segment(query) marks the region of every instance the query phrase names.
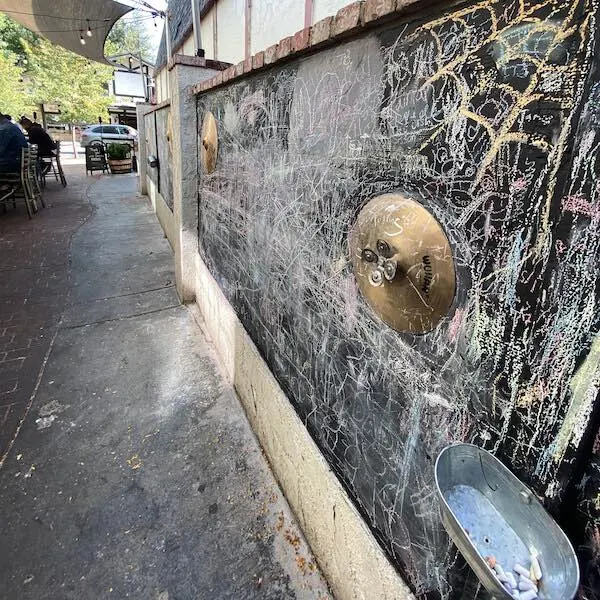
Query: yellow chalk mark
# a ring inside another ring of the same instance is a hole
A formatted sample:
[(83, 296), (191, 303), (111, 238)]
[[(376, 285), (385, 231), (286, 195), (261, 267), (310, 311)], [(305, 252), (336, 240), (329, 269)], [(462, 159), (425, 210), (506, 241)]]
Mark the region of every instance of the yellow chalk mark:
[(133, 454), (127, 461), (132, 470), (135, 470), (140, 469), (143, 463), (138, 454)]
[(585, 425), (584, 421), (590, 410), (600, 384), (600, 336), (596, 336), (586, 359), (572, 378), (570, 383), (571, 395), (571, 403), (554, 443), (554, 457), (558, 462), (562, 459), (571, 440), (583, 432), (577, 431), (577, 427), (581, 428)]

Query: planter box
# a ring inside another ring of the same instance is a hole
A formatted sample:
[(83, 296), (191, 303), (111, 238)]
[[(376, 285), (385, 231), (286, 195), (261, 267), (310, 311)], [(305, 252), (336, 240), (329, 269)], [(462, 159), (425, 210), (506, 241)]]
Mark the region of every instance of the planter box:
[(132, 158), (118, 160), (109, 159), (108, 162), (112, 174), (118, 174), (131, 173), (132, 169)]

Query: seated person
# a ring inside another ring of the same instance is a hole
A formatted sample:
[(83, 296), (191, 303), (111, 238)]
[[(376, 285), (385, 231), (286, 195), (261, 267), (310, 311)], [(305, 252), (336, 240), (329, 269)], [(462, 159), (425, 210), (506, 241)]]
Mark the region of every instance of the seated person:
[(21, 149), (27, 147), (27, 141), (23, 133), (17, 125), (11, 122), (7, 115), (0, 112), (0, 172), (5, 173), (12, 172), (10, 173), (19, 172), (21, 163)]
[(45, 173), (51, 168), (51, 163), (48, 161), (43, 161), (40, 159), (52, 157), (57, 146), (50, 136), (42, 126), (36, 122), (31, 121), (29, 118), (22, 116), (19, 123), (27, 132), (30, 144), (38, 146), (38, 155), (42, 168), (42, 172)]

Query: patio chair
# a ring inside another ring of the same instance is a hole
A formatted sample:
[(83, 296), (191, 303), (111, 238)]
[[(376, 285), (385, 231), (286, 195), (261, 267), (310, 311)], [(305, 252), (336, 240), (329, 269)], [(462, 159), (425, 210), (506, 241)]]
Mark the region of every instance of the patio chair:
[(67, 182), (62, 168), (60, 156), (60, 141), (56, 141), (56, 148), (51, 157), (42, 157), (41, 160), (43, 166), (47, 166), (47, 169), (42, 169), (42, 175), (43, 185), (45, 186), (47, 176), (51, 169), (55, 177), (56, 181), (60, 181), (63, 187), (67, 187)]
[(12, 190), (5, 199), (4, 205), (8, 201), (12, 200), (14, 206), (16, 209), (16, 202), (18, 197), (24, 200), (28, 216), (31, 220), (33, 212), (37, 212), (36, 198), (33, 191), (31, 179), (31, 152), (29, 148), (23, 148), (21, 155), (21, 163), (19, 172), (7, 173), (0, 173), (0, 185), (4, 184), (10, 186)]
[(44, 208), (45, 204), (42, 193), (42, 189), (41, 176), (42, 178), (41, 164), (38, 157), (38, 145), (29, 145), (30, 152), (29, 173), (30, 186), (32, 193), (37, 203), (38, 200)]
[(4, 184), (0, 186), (0, 204), (2, 205), (4, 214), (6, 211), (6, 203), (11, 199), (14, 194), (15, 190), (14, 186)]

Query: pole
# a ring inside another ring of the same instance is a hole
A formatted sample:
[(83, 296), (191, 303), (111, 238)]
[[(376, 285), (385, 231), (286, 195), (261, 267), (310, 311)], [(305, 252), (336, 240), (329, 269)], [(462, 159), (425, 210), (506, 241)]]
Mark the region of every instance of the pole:
[(74, 158), (77, 160), (78, 156), (76, 148), (76, 143), (75, 128), (74, 124), (71, 124), (72, 139)]
[(195, 48), (195, 55), (200, 57), (204, 57), (204, 51), (202, 47), (201, 33), (201, 29), (200, 8), (198, 0), (190, 0), (192, 8), (193, 28)]
[(172, 48), (171, 41), (171, 37), (169, 25), (170, 17), (170, 11), (167, 10), (164, 14), (165, 20), (166, 45), (167, 47), (167, 62), (171, 58)]
[(144, 88), (144, 94), (145, 102), (148, 102), (148, 89), (147, 80), (144, 73), (144, 69), (142, 56), (138, 45), (138, 50), (139, 52), (138, 57), (139, 61), (140, 75), (142, 79), (142, 84)]

